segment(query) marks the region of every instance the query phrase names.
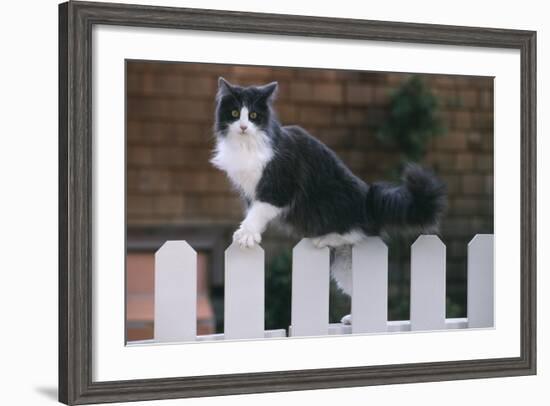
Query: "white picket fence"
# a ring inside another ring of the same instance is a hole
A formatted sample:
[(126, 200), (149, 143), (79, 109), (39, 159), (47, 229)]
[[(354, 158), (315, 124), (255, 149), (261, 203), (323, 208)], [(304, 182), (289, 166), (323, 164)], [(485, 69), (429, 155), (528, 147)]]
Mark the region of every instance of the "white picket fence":
[[(411, 247), (410, 321), (387, 321), (388, 293), (388, 248), (380, 238), (372, 237), (354, 246), (352, 252), (352, 325), (329, 324), (329, 248), (317, 249), (310, 240), (304, 239), (293, 249), (291, 322), (289, 336), (319, 336), (331, 334), (367, 333), (489, 327), (493, 327), (493, 235), (477, 234), (468, 245), (467, 278), (467, 318), (445, 319), (446, 288), (446, 247), (436, 235), (421, 235)], [(225, 279), (224, 334), (197, 336), (196, 328), (197, 324), (197, 253), (184, 241), (168, 241), (155, 253), (155, 288), (154, 339), (143, 342), (175, 342), (232, 339), (254, 339), (286, 336), (285, 329), (264, 331), (264, 250), (259, 246), (249, 249), (243, 249), (233, 243), (225, 252)]]

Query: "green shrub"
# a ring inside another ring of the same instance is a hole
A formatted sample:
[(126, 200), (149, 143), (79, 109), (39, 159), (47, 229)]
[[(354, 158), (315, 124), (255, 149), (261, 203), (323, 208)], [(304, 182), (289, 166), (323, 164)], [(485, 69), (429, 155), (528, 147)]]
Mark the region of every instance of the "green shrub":
[(397, 90), (391, 95), (389, 108), (390, 112), (388, 118), (378, 131), (377, 136), (382, 142), (396, 147), (399, 151), (402, 163), (412, 161), (418, 162), (424, 157), (428, 143), (432, 138), (445, 134), (445, 129), (438, 115), (438, 100), (426, 85), (420, 76), (413, 76), (408, 80), (403, 82)]

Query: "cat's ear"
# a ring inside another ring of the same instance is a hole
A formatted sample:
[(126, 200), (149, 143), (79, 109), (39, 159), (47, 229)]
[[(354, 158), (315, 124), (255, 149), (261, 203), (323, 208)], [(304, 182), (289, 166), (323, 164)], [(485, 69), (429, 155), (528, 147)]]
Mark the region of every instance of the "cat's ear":
[(265, 99), (269, 101), (273, 101), (276, 96), (278, 88), (278, 82), (275, 81), (259, 87), (259, 89)]
[(222, 95), (231, 93), (234, 87), (231, 83), (228, 82), (225, 78), (221, 77), (219, 77), (218, 82), (218, 95)]

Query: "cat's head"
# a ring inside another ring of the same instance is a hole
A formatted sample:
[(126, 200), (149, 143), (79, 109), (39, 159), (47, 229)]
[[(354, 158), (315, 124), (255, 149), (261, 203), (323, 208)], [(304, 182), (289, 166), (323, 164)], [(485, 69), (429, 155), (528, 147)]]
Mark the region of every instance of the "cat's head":
[(278, 87), (277, 81), (261, 86), (255, 86), (243, 87), (231, 84), (223, 78), (220, 77), (218, 81), (218, 92), (216, 98), (216, 117), (215, 130), (218, 136), (253, 137), (260, 132), (265, 133), (270, 124), (274, 114), (272, 110), (272, 103)]

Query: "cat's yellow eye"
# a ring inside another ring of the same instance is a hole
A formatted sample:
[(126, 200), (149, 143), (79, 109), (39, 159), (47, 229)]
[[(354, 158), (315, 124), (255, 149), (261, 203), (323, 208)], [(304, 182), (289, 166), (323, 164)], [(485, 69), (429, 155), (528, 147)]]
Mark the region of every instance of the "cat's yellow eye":
[(257, 117), (257, 113), (255, 112), (251, 112), (249, 116), (250, 116), (251, 119), (256, 119)]
[(232, 113), (232, 116), (236, 118), (239, 117), (239, 111), (237, 110), (232, 110), (231, 115)]

